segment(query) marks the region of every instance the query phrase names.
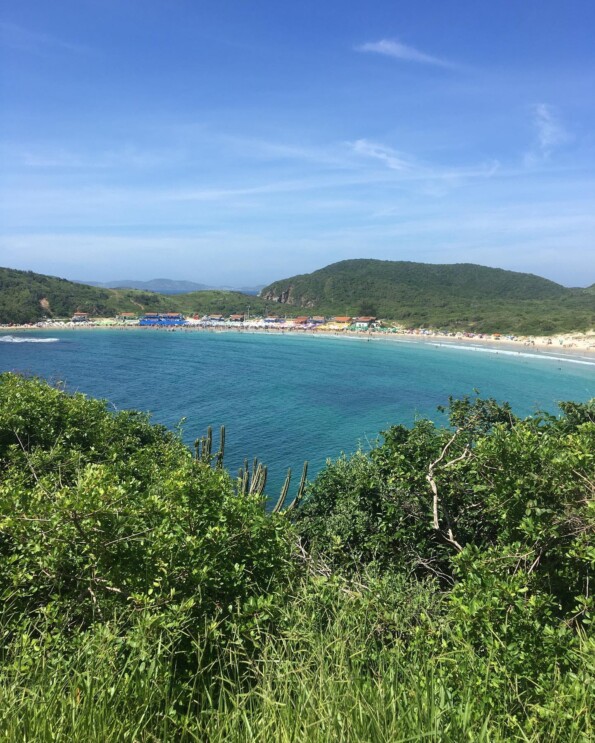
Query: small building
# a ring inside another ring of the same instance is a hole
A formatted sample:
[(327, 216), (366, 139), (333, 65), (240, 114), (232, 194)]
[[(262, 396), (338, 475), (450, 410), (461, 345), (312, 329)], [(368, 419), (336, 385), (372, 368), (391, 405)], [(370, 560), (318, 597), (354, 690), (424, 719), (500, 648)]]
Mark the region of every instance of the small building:
[(229, 321), (237, 323), (245, 321), (244, 320), (244, 315), (242, 314), (233, 314), (229, 316)]
[(332, 322), (336, 324), (344, 325), (348, 325), (351, 323), (352, 319), (351, 317), (345, 316), (337, 316), (332, 319)]
[(369, 329), (376, 320), (376, 317), (366, 316), (362, 317), (354, 318), (353, 324), (355, 328), (359, 330), (362, 329)]
[(75, 312), (71, 318), (71, 322), (77, 323), (84, 322), (88, 322), (89, 318), (88, 313), (80, 312)]
[(310, 320), (311, 323), (317, 325), (324, 324), (326, 320), (327, 319), (323, 316), (313, 316)]
[(308, 317), (306, 316), (301, 316), (294, 318), (293, 323), (296, 326), (304, 326), (308, 324)]

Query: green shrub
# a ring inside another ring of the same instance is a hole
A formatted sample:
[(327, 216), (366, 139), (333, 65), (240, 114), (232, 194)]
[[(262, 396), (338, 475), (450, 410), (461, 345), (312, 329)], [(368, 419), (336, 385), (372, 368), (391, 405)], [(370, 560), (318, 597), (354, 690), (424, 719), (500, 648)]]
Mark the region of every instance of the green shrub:
[(312, 484), (296, 514), (296, 523), (308, 548), (323, 553), (336, 567), (345, 568), (356, 562), (374, 563), (384, 568), (437, 577), (444, 587), (477, 579), (478, 575), (500, 576), (504, 583), (523, 572), (526, 600), (539, 596), (537, 604), (547, 605), (552, 616), (579, 623), (589, 622), (594, 605), (588, 581), (594, 565), (593, 533), (595, 528), (593, 485), (595, 478), (595, 404), (564, 403), (562, 417), (538, 416), (518, 421), (506, 406), (498, 406), (494, 401), (466, 400), (450, 402), (451, 429), (441, 429), (423, 419), (409, 429), (399, 425), (384, 433), (384, 442), (368, 455), (360, 454), (330, 464)]
[(38, 380), (2, 374), (0, 382), (0, 598), (19, 621), (43, 616), (68, 631), (118, 616), (124, 618), (143, 609), (168, 624), (185, 626), (234, 613), (254, 596), (263, 596), (281, 586), (293, 570), (288, 522), (281, 516), (267, 516), (260, 496), (237, 496), (233, 481), (226, 472), (195, 460), (179, 438), (138, 413), (110, 413), (103, 402), (90, 400), (80, 394), (69, 395)]

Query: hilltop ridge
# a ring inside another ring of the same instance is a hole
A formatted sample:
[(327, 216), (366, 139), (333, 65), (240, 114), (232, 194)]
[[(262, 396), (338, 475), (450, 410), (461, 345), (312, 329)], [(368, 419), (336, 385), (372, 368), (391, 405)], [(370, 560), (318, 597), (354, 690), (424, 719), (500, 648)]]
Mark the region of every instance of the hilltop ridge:
[(315, 307), (320, 311), (348, 314), (368, 314), (395, 319), (407, 325), (524, 333), (554, 332), (592, 328), (595, 323), (595, 305), (591, 289), (570, 289), (540, 276), (471, 264), (435, 264), (367, 259), (353, 259), (338, 262), (308, 274), (302, 274), (274, 282), (262, 290), (260, 296), (265, 300), (304, 308)]

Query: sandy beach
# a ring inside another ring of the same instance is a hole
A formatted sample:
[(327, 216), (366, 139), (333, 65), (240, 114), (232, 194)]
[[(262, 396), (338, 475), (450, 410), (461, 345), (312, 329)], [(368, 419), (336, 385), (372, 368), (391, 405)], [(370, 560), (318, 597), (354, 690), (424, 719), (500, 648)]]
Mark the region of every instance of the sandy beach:
[(110, 324), (89, 322), (91, 323), (51, 323), (35, 325), (0, 325), (0, 334), (8, 336), (14, 333), (27, 333), (59, 331), (101, 330), (118, 330), (122, 331), (139, 330), (147, 332), (203, 332), (216, 333), (239, 332), (243, 334), (258, 333), (350, 339), (366, 341), (386, 341), (400, 343), (406, 342), (421, 343), (439, 346), (451, 346), (472, 351), (481, 350), (514, 354), (526, 354), (554, 358), (583, 359), (591, 363), (595, 362), (595, 331), (564, 334), (553, 336), (512, 337), (493, 335), (479, 335), (459, 333), (447, 334), (424, 330), (397, 332), (367, 331), (337, 331), (297, 328), (273, 328), (230, 326), (206, 327), (196, 324), (168, 328), (162, 327), (140, 326), (129, 323), (116, 323)]

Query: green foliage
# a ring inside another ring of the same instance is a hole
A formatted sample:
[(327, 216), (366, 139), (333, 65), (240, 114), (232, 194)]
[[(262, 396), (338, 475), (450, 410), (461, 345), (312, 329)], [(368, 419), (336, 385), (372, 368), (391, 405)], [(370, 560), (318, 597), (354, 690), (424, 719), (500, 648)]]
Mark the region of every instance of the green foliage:
[[(94, 287), (36, 273), (0, 268), (0, 323), (34, 323), (43, 318), (69, 318), (78, 311), (99, 317), (112, 317), (122, 312), (181, 312), (187, 315), (213, 313), (226, 314), (248, 312), (263, 314), (270, 305), (258, 297), (245, 295), (239, 292), (212, 290), (175, 295), (164, 295), (153, 292), (129, 289), (111, 289)], [(300, 314), (299, 308), (288, 308), (289, 316)]]
[[(572, 739), (570, 717), (556, 711), (555, 699), (579, 693), (575, 661), (584, 648), (579, 674), (583, 683), (593, 683), (592, 643), (585, 637), (591, 628), (594, 605), (590, 584), (595, 566), (595, 403), (562, 403), (563, 416), (536, 416), (522, 421), (493, 400), (450, 400), (450, 429), (441, 429), (423, 419), (410, 428), (395, 426), (384, 434), (384, 442), (367, 455), (361, 453), (332, 463), (315, 479), (295, 517), (304, 545), (345, 575), (357, 574), (363, 563), (373, 566), (387, 576), (404, 575), (433, 578), (442, 590), (442, 614), (431, 623), (448, 629), (437, 646), (431, 673), (438, 673), (439, 649), (448, 649), (452, 662), (466, 670), (465, 690), (476, 687), (477, 701), (491, 699), (492, 713), (514, 686), (519, 698), (509, 701), (508, 716), (501, 719), (512, 740), (515, 722), (522, 719), (524, 732), (543, 731), (545, 722), (560, 721), (559, 740)], [(448, 689), (456, 688), (456, 675), (449, 673)]]
[[(140, 612), (124, 639), (109, 621), (80, 637), (74, 652), (65, 652), (24, 633), (14, 642), (14, 663), (0, 671), (0, 740), (169, 741), (315, 741), (384, 741), (392, 743), (411, 741), (502, 743), (512, 741), (582, 743), (591, 740), (594, 732), (592, 688), (595, 655), (593, 641), (580, 636), (569, 656), (569, 671), (533, 675), (530, 663), (520, 676), (501, 663), (495, 648), (480, 654), (458, 632), (444, 598), (432, 584), (408, 580), (400, 576), (363, 572), (348, 578), (326, 571), (324, 564), (309, 564), (305, 578), (293, 586), (292, 600), (279, 605), (275, 635), (264, 617), (255, 616), (255, 633), (261, 637), (258, 655), (248, 654), (239, 639), (220, 646), (215, 657), (207, 651), (209, 627), (195, 639), (191, 651), (197, 671), (189, 688), (176, 681), (174, 649), (170, 637)], [(35, 662), (27, 665), (34, 644)]]
[(17, 618), (50, 617), (61, 628), (83, 628), (117, 615), (127, 619), (132, 612), (144, 610), (168, 622), (175, 616), (181, 627), (204, 618), (225, 616), (256, 594), (262, 594), (283, 583), (291, 569), (287, 520), (265, 515), (260, 495), (237, 496), (233, 481), (225, 471), (195, 460), (176, 436), (137, 413), (109, 413), (104, 402), (90, 400), (79, 394), (70, 396), (41, 382), (3, 373), (0, 377), (0, 467), (4, 473), (0, 485), (0, 596)]
[(398, 425), (384, 434), (386, 440), (368, 456), (361, 454), (330, 464), (313, 483), (295, 518), (308, 547), (322, 551), (338, 566), (357, 561), (439, 578), (443, 586), (498, 577), (503, 580), (524, 574), (526, 600), (538, 595), (553, 616), (576, 622), (589, 622), (594, 603), (588, 585), (595, 555), (592, 544), (595, 516), (593, 485), (595, 477), (595, 426), (592, 404), (566, 404), (563, 417), (539, 416), (518, 421), (507, 406), (499, 406), (492, 400), (451, 401), (450, 418), (454, 430), (440, 429), (424, 419), (408, 429)]
[(594, 566), (595, 403), (561, 403), (562, 415), (517, 419), (507, 405), (479, 399), (450, 400), (448, 429), (422, 419), (410, 428), (393, 426), (374, 450), (330, 463), (309, 486), (304, 468), (295, 505), (264, 511), (265, 468), (257, 461), (234, 481), (223, 468), (224, 429), (216, 452), (210, 428), (191, 454), (176, 435), (136, 412), (109, 413), (104, 402), (67, 394), (40, 381), (3, 373), (0, 384), (0, 740), (361, 741), (569, 741), (583, 743), (593, 739), (594, 642), (590, 634), (593, 609), (591, 578)]
[(407, 327), (428, 327), (487, 332), (543, 334), (595, 328), (595, 306), (591, 289), (568, 289), (551, 281), (532, 275), (468, 264), (440, 265), (359, 259), (342, 261), (309, 274), (299, 275), (273, 283), (262, 290), (261, 297), (299, 307), (316, 307), (319, 312), (340, 315), (372, 314), (399, 321)]

